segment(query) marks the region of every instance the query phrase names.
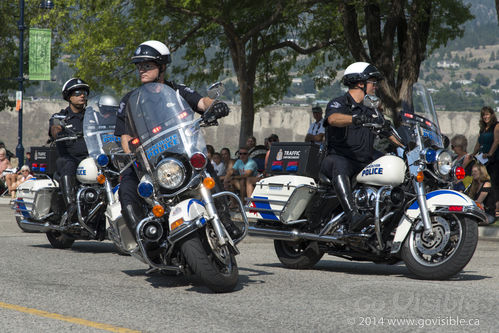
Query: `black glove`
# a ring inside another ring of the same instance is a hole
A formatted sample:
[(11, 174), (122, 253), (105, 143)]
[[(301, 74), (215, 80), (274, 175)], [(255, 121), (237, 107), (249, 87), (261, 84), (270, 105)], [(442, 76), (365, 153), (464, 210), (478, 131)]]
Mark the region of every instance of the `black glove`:
[(359, 111), (359, 112), (353, 115), (352, 116), (352, 124), (356, 126), (361, 126), (366, 123), (370, 123), (372, 122), (372, 118), (367, 112), (363, 111)]
[(216, 102), (216, 103), (205, 112), (204, 111), (203, 117), (204, 121), (208, 123), (212, 123), (219, 119), (228, 115), (230, 110), (227, 104), (223, 102)]

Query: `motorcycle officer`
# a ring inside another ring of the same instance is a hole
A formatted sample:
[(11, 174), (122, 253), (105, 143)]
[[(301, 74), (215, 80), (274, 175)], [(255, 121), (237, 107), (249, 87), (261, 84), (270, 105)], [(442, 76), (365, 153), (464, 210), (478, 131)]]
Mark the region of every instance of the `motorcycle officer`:
[[(350, 178), (358, 173), (370, 162), (384, 155), (373, 147), (375, 136), (369, 128), (361, 126), (365, 123), (375, 123), (384, 125), (386, 121), (380, 112), (363, 104), (365, 95), (375, 95), (375, 91), (378, 81), (382, 80), (382, 76), (375, 66), (365, 62), (355, 62), (347, 67), (342, 78), (342, 83), (348, 87), (347, 93), (330, 101), (327, 106), (325, 119), (327, 150), (327, 154), (321, 165), (321, 172), (331, 179), (336, 193), (342, 207), (348, 218), (346, 224), (349, 232), (359, 231), (364, 225), (368, 217), (359, 213), (353, 204)], [(390, 135), (390, 140), (398, 144), (394, 137)], [(390, 133), (384, 133), (387, 137)]]
[(62, 136), (77, 136), (77, 140), (61, 141), (56, 143), (57, 150), (59, 156), (56, 162), (57, 170), (60, 176), (60, 185), (66, 207), (68, 221), (72, 218), (76, 210), (75, 191), (77, 165), (88, 156), (87, 148), (83, 136), (83, 120), (88, 96), (90, 92), (89, 85), (79, 78), (71, 78), (62, 86), (62, 95), (65, 100), (69, 102), (69, 106), (57, 113), (52, 115), (49, 121), (49, 135), (53, 141)]
[[(225, 102), (218, 102), (210, 108), (208, 115), (204, 112), (210, 107), (213, 101), (210, 97), (203, 97), (198, 93), (185, 85), (172, 82), (165, 79), (165, 73), (167, 65), (171, 62), (171, 54), (165, 43), (153, 40), (141, 43), (138, 47), (131, 58), (131, 62), (136, 65), (142, 85), (143, 84), (155, 82), (159, 83), (163, 83), (178, 91), (194, 111), (203, 115), (205, 122), (210, 123), (228, 115), (230, 109)], [(122, 172), (122, 176), (119, 191), (119, 199), (121, 204), (123, 217), (132, 231), (142, 218), (143, 214), (140, 204), (142, 200), (137, 193), (137, 187), (139, 180), (132, 165)], [(131, 132), (127, 125), (127, 115), (125, 111), (132, 90), (121, 99), (116, 122), (115, 136), (121, 137), (121, 144), (125, 153), (132, 153), (128, 144), (131, 138)], [(218, 182), (216, 173), (210, 163), (207, 163), (207, 169), (211, 176)]]

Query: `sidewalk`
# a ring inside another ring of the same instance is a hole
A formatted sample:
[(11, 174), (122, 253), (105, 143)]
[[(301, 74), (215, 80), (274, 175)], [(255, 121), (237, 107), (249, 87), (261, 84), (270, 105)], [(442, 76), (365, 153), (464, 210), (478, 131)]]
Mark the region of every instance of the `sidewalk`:
[[(498, 240), (499, 242), (499, 227), (495, 227), (479, 226), (479, 239), (492, 240)], [(0, 207), (10, 208), (10, 207), (9, 203), (11, 199), (9, 197), (3, 196), (4, 197), (0, 197)], [(241, 216), (236, 216), (239, 214), (234, 214), (233, 216), (234, 220), (241, 220)]]

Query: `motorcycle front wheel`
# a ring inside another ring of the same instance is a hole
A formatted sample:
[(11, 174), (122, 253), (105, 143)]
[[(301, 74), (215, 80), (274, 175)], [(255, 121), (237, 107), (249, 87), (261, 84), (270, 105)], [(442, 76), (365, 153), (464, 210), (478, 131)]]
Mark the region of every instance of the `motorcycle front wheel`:
[(459, 273), (471, 259), (477, 246), (478, 238), (478, 227), (476, 222), (464, 216), (452, 215), (433, 215), (431, 217), (434, 233), (432, 237), (425, 235), (423, 231), (412, 230), (407, 237), (402, 248), (402, 258), (410, 272), (414, 274), (419, 278), (424, 279), (440, 280), (447, 279)]
[(233, 291), (238, 282), (238, 268), (235, 256), (231, 250), (225, 245), (214, 250), (210, 246), (206, 235), (201, 232), (195, 232), (184, 239), (181, 245), (181, 250), (189, 267), (193, 272), (208, 288), (217, 293), (223, 293)]
[(46, 233), (46, 235), (52, 247), (59, 249), (66, 249), (71, 248), (75, 240), (74, 239), (59, 231), (53, 230), (51, 230)]
[(282, 264), (283, 264), (287, 267), (295, 269), (306, 269), (311, 268), (321, 259), (324, 254), (319, 248), (318, 243), (314, 241), (305, 241), (307, 240), (294, 241), (274, 240), (274, 247), (277, 255)]

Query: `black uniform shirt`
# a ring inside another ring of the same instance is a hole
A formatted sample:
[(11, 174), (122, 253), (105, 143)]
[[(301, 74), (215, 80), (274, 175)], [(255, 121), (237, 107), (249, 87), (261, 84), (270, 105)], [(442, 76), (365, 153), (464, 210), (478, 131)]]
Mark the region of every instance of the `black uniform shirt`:
[[(353, 115), (361, 111), (376, 114), (376, 111), (367, 107), (360, 103), (356, 103), (348, 92), (346, 94), (330, 101), (326, 108), (326, 115), (324, 123), (326, 130), (326, 137), (328, 150), (328, 154), (335, 154), (347, 157), (353, 160), (361, 162), (369, 162), (373, 160), (375, 151), (373, 147), (375, 136), (370, 129), (361, 126), (351, 125), (344, 127), (334, 127), (330, 125), (327, 120), (330, 115), (337, 113)], [(378, 111), (377, 115), (383, 117)]]
[(53, 116), (57, 115), (61, 115), (65, 116), (65, 120), (67, 131), (63, 131), (58, 134), (57, 137), (67, 136), (69, 131), (71, 131), (71, 134), (79, 134), (78, 139), (74, 140), (57, 142), (56, 145), (58, 152), (59, 156), (69, 155), (78, 158), (83, 158), (88, 156), (87, 148), (83, 136), (83, 129), (84, 111), (78, 113), (74, 113), (69, 106), (67, 108), (62, 110), (58, 113), (54, 114), (49, 121), (49, 134), (50, 132), (50, 127), (55, 124)]
[[(181, 95), (195, 112), (202, 113), (197, 107), (199, 101), (202, 97), (200, 94), (185, 85), (181, 84), (177, 84), (173, 82), (168, 81), (164, 82), (173, 89), (179, 91), (180, 97)], [(131, 131), (127, 125), (127, 115), (125, 111), (126, 104), (127, 104), (131, 94), (132, 94), (133, 90), (125, 95), (120, 102), (119, 108), (116, 121), (115, 136), (120, 136), (126, 134), (131, 136)]]

